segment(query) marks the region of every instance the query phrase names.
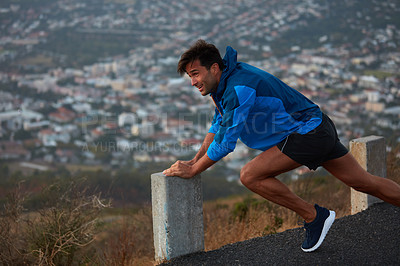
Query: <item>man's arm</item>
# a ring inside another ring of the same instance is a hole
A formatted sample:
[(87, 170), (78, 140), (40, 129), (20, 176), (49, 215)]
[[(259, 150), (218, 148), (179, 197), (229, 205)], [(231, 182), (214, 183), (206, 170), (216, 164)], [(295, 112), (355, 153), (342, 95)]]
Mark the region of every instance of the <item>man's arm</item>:
[(195, 156), (192, 160), (188, 161), (188, 163), (192, 165), (201, 159), (206, 153), (208, 148), (212, 142), (214, 138), (215, 134), (213, 133), (207, 133), (207, 134), (199, 150)]
[(182, 178), (191, 178), (196, 175), (204, 171), (217, 162), (212, 160), (211, 160), (206, 153), (204, 156), (200, 158), (197, 162), (192, 165), (190, 165), (182, 161), (178, 161), (171, 166), (170, 168), (163, 171), (163, 174), (167, 176), (178, 176)]

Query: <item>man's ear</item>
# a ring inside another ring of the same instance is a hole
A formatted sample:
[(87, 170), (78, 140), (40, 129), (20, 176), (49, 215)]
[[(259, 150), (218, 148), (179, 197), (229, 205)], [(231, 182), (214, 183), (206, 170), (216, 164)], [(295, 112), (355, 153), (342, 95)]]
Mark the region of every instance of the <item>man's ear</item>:
[(215, 74), (220, 70), (219, 67), (218, 63), (214, 63), (211, 67), (212, 73)]

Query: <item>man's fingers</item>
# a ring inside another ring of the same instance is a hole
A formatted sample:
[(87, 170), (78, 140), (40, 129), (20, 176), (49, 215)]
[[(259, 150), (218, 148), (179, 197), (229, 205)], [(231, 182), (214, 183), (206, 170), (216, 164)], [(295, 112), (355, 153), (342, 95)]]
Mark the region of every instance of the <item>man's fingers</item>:
[(165, 170), (164, 169), (163, 174), (168, 176), (171, 175), (171, 171), (172, 173), (171, 168)]
[(164, 170), (163, 173), (165, 175), (169, 176), (173, 175), (173, 169), (178, 169), (179, 165), (178, 167), (180, 161), (176, 161), (175, 163), (170, 166), (170, 168)]
[(191, 166), (187, 164), (183, 161), (177, 161), (169, 168), (164, 170), (163, 173), (164, 175), (169, 176), (179, 176), (183, 177), (187, 174), (188, 170), (189, 169), (187, 168)]
[(183, 162), (179, 160), (175, 162), (171, 167), (179, 167), (179, 165)]

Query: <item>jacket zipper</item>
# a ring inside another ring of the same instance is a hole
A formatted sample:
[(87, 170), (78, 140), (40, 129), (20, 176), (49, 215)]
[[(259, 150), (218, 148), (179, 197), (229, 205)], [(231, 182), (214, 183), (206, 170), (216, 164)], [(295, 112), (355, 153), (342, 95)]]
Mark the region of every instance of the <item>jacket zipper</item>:
[(217, 109), (221, 116), (222, 118), (223, 115), (219, 107), (218, 106), (218, 105), (212, 94), (210, 94), (211, 97)]

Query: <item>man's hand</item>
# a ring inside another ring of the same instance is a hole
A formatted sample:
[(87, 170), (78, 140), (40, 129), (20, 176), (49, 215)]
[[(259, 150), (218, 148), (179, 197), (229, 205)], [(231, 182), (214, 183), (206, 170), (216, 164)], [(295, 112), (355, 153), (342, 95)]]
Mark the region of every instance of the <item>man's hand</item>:
[(191, 166), (195, 164), (196, 162), (196, 160), (194, 159), (187, 161), (179, 161), (183, 163)]
[(211, 166), (216, 163), (216, 161), (212, 161), (208, 156), (206, 153), (204, 156), (195, 162), (193, 161), (195, 160), (187, 161), (178, 161), (173, 164), (170, 168), (163, 171), (163, 174), (167, 176), (178, 176), (182, 178), (190, 178), (204, 171)]
[(173, 164), (170, 168), (163, 171), (163, 174), (167, 176), (178, 176), (182, 178), (191, 178), (195, 175), (193, 170), (192, 163), (191, 165), (190, 161), (179, 161), (179, 160)]

